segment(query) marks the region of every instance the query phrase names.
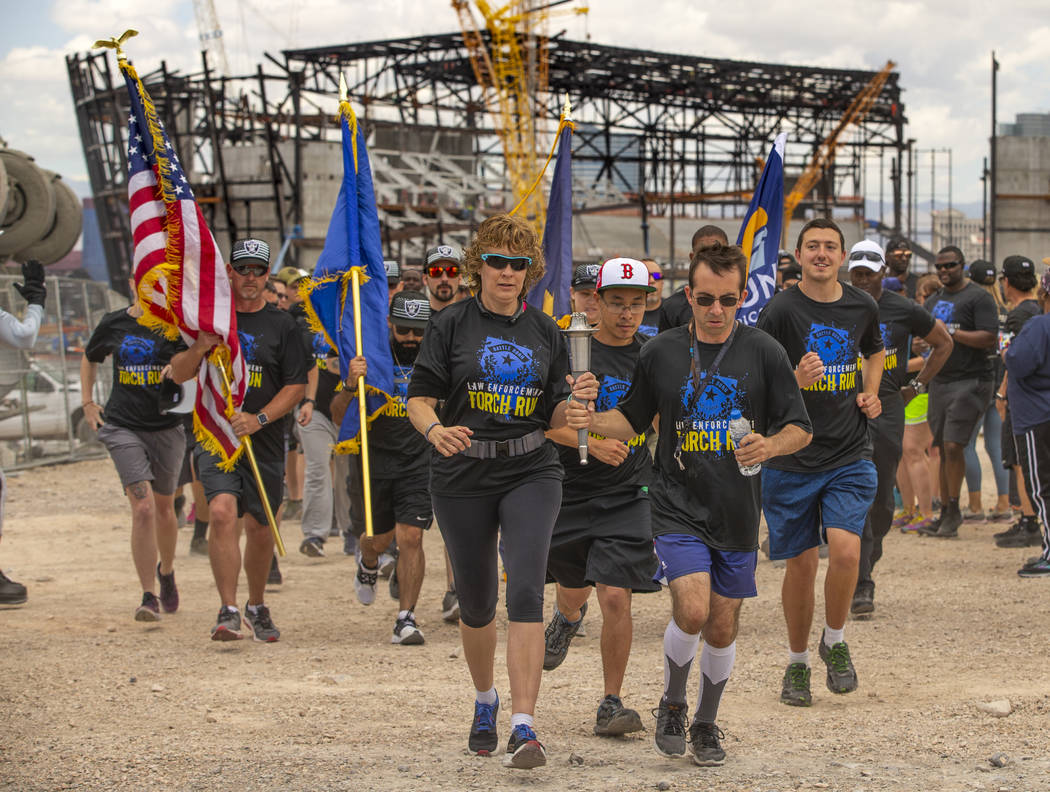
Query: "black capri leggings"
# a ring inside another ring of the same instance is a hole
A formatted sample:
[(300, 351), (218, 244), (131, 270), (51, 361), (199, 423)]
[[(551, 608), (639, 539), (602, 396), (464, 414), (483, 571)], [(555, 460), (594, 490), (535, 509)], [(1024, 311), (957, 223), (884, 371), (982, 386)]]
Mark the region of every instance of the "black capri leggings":
[(548, 554), (553, 528), (561, 503), (562, 489), (560, 480), (546, 478), (526, 482), (507, 492), (488, 495), (459, 497), (432, 494), (433, 508), (452, 565), (460, 609), (460, 619), (470, 628), (484, 627), (494, 618), (498, 601), (498, 546), (501, 530), (503, 541), (503, 558), (507, 574), (507, 608), (509, 620), (515, 622), (542, 622), (544, 589)]

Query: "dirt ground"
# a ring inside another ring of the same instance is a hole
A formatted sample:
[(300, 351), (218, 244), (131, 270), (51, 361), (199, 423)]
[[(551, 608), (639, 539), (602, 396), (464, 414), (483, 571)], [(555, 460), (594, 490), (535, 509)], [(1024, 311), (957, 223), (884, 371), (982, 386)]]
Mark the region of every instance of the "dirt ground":
[[(763, 559), (758, 568), (759, 598), (745, 604), (735, 669), (719, 714), (728, 760), (721, 769), (658, 757), (651, 745), (654, 708), (662, 691), (662, 636), (670, 611), (666, 593), (635, 597), (635, 642), (624, 688), (624, 702), (642, 712), (646, 733), (614, 741), (591, 735), (601, 687), (597, 605), (561, 668), (544, 674), (536, 723), (550, 755), (547, 767), (528, 772), (505, 770), (497, 758), (475, 758), (465, 752), (473, 697), (456, 630), (439, 618), (444, 577), (440, 538), (435, 531), (426, 536), (427, 574), (417, 614), (427, 642), (416, 648), (389, 644), (396, 608), (382, 583), (375, 605), (360, 606), (352, 587), (353, 562), (333, 539), (323, 560), (298, 554), (299, 524), (285, 524), (284, 583), (266, 595), (282, 637), (277, 644), (211, 642), (208, 635), (219, 605), (206, 558), (188, 556), (189, 529), (181, 531), (176, 568), (183, 607), (153, 627), (131, 619), (139, 598), (128, 545), (130, 513), (109, 460), (97, 460), (12, 474), (1, 566), (30, 589), (27, 605), (0, 612), (0, 712), (0, 788), (19, 790), (199, 790), (417, 790), (450, 789), (612, 790), (1050, 790), (1050, 666), (1047, 662), (1049, 584), (1015, 576), (1021, 561), (1036, 551), (994, 549), (990, 535), (1003, 526), (966, 524), (957, 542), (891, 534), (879, 569), (875, 618), (848, 623), (846, 636), (858, 668), (861, 688), (847, 697), (827, 692), (819, 659), (813, 672), (814, 707), (796, 710), (777, 703), (787, 644), (778, 597), (782, 571)], [(509, 732), (509, 693), (500, 641), (496, 683), (505, 700), (499, 723), (502, 744)], [(997, 718), (977, 706), (1008, 698), (1012, 714)]]

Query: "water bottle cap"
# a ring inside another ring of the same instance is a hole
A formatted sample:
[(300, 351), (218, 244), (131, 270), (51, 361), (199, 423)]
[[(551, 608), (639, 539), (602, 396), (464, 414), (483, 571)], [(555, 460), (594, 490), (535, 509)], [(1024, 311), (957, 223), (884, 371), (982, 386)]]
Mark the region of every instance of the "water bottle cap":
[(743, 417), (741, 411), (738, 409), (733, 409), (730, 416), (730, 420), (734, 420), (739, 419)]

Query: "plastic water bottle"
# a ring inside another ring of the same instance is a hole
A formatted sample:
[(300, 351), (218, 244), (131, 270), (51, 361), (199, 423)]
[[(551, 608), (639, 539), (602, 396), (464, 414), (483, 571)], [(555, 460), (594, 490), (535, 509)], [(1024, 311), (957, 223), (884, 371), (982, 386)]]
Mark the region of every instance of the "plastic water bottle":
[[(735, 409), (731, 412), (728, 428), (730, 437), (732, 439), (734, 446), (738, 446), (739, 443), (743, 438), (752, 433), (751, 423), (742, 415), (741, 410)], [(742, 475), (748, 477), (757, 475), (761, 470), (761, 464), (749, 466), (739, 465), (739, 470)]]

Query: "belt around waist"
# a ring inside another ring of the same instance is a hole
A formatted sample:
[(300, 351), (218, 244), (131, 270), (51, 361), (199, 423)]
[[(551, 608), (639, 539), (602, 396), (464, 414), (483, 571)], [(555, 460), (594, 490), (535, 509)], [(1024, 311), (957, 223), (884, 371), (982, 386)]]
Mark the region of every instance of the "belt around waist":
[(498, 441), (490, 440), (472, 440), (470, 447), (460, 452), (466, 456), (479, 459), (489, 459), (503, 457), (515, 457), (529, 453), (539, 448), (545, 441), (545, 433), (538, 429), (521, 437)]

